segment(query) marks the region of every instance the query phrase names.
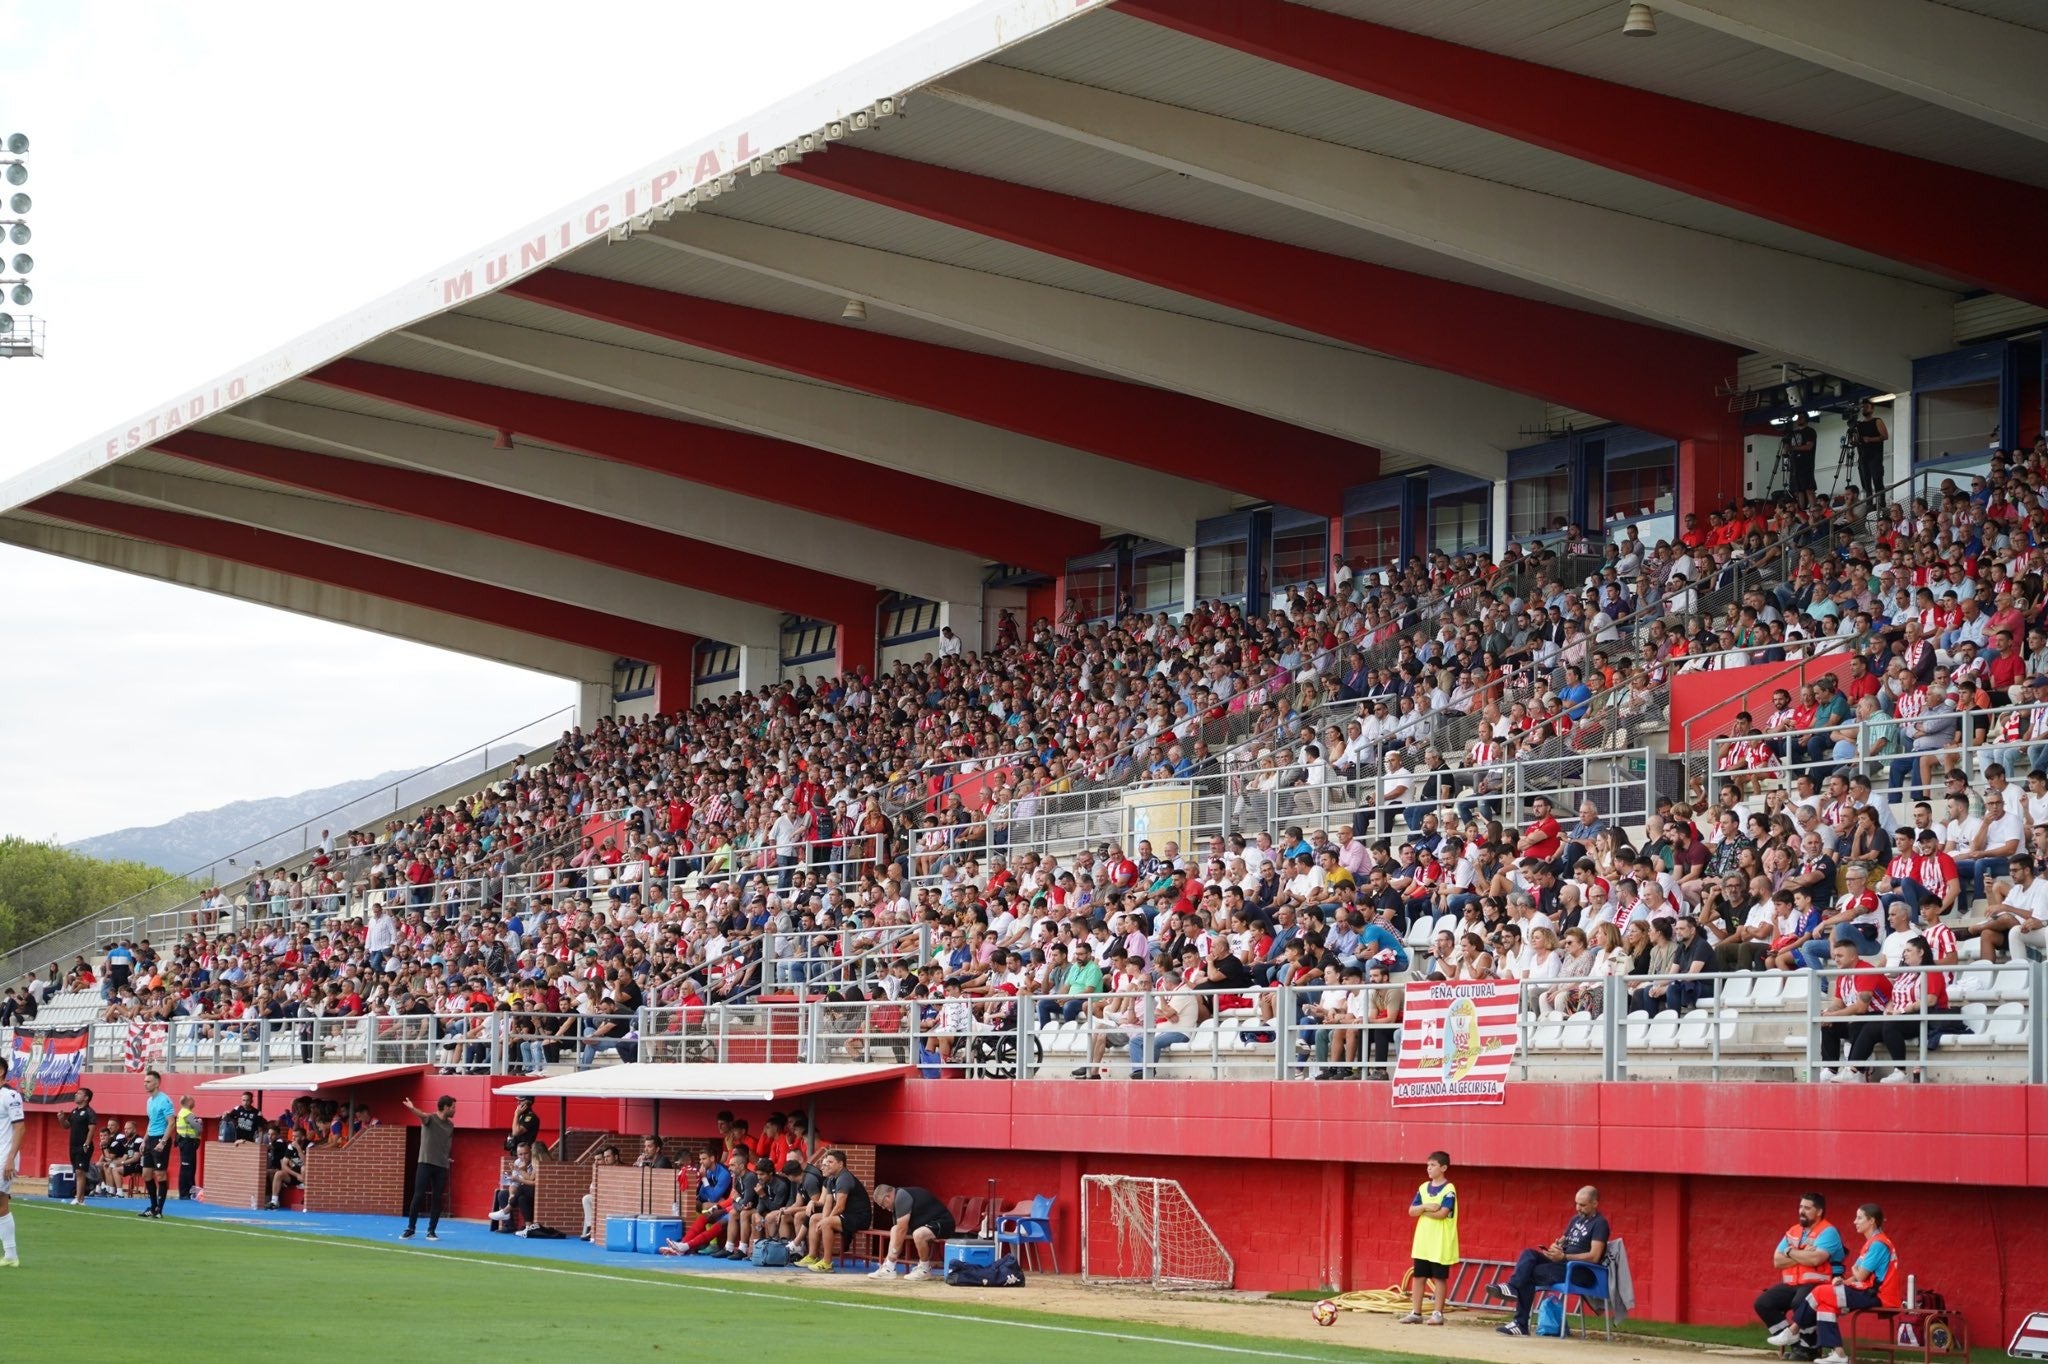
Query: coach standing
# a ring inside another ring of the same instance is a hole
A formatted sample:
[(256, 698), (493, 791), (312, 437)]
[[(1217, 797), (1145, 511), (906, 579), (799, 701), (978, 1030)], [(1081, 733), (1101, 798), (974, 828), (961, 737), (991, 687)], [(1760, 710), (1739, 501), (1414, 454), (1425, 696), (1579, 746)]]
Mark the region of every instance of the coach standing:
[(437, 1102), (436, 1112), (430, 1114), (414, 1105), (409, 1098), (401, 1100), (405, 1108), (420, 1119), (421, 1137), (408, 1225), (401, 1234), (401, 1239), (413, 1238), (424, 1205), (429, 1221), (425, 1239), (436, 1242), (439, 1217), (448, 1191), (450, 1154), (455, 1127), (453, 1119), (457, 1099), (450, 1095), (442, 1095)]
[(99, 1116), (92, 1106), (93, 1090), (82, 1086), (74, 1093), (74, 1107), (59, 1116), (59, 1121), (67, 1127), (69, 1155), (75, 1174), (73, 1206), (82, 1206), (92, 1185), (91, 1176)]

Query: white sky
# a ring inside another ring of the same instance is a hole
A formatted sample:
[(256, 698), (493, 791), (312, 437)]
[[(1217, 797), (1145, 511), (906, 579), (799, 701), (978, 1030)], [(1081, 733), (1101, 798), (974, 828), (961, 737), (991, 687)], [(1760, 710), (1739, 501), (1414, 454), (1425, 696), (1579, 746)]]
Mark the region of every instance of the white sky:
[[(707, 134), (968, 7), (970, 0), (893, 0), (862, 6), (811, 0), (576, 5), (509, 0), (144, 4), (123, 0), (0, 0), (0, 132), (30, 135), (35, 313), (49, 328), (46, 358), (0, 363), (0, 479), (6, 478)], [(575, 703), (571, 683), (10, 547), (0, 547), (0, 834), (72, 839), (241, 799), (276, 795), (438, 760)]]

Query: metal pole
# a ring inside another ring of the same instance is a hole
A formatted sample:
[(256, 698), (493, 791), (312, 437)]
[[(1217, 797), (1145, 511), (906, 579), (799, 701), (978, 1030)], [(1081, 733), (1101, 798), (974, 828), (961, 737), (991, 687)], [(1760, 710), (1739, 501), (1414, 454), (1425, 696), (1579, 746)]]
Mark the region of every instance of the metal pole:
[(2029, 1015), (2033, 1022), (2028, 1049), (2029, 1083), (2033, 1085), (2048, 1084), (2048, 962), (2037, 962), (2030, 966), (2030, 990)]
[(1626, 1078), (1625, 1057), (1625, 1018), (1627, 998), (1625, 977), (1611, 974), (1603, 979), (1602, 1037), (1602, 1079), (1606, 1082), (1618, 1082)]
[[(1034, 1010), (1027, 1008), (1020, 997), (1015, 1014), (1015, 1029), (1016, 1061), (1014, 1079), (1021, 1080), (1031, 1077), (1031, 1059), (1030, 1046), (1035, 1030)], [(1084, 1005), (1082, 1017), (1087, 1020), (1089, 1016)]]
[(1821, 1050), (1821, 1000), (1828, 987), (1820, 972), (1809, 972), (1805, 1004), (1807, 1018), (1806, 1045), (1807, 1080), (1816, 1080), (1822, 1063)]
[(1160, 1234), (1160, 1220), (1159, 1181), (1155, 1179), (1151, 1182), (1152, 1201), (1151, 1230), (1150, 1239), (1152, 1250), (1152, 1279), (1155, 1287), (1160, 1286), (1163, 1276), (1162, 1238)]

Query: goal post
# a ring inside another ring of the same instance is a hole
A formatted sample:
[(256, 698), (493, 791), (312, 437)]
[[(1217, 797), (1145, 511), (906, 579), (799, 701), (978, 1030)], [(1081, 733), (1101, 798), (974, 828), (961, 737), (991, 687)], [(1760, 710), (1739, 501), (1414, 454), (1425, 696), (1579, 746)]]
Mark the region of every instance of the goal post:
[(1082, 1179), (1081, 1249), (1083, 1282), (1103, 1284), (1143, 1284), (1160, 1289), (1230, 1289), (1234, 1282), (1234, 1261), (1177, 1180), (1123, 1175), (1085, 1175)]

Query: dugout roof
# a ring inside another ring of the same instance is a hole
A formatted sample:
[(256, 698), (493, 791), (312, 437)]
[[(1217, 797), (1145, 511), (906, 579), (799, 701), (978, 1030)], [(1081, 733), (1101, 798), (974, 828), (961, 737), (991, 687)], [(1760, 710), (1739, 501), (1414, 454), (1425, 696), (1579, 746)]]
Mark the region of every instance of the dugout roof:
[(1681, 460), (1733, 456), (1736, 428), (1724, 387), (1788, 362), (1887, 390), (1910, 387), (1913, 359), (2039, 323), (2047, 300), (2048, 12), (2032, 0), (1657, 0), (1655, 37), (1624, 37), (1622, 0), (989, 0), (950, 22), (728, 127), (445, 268), (0, 485), (0, 540), (595, 683), (622, 657), (676, 665), (702, 640), (770, 649), (790, 616), (838, 623), (850, 656), (871, 648), (878, 593), (975, 603), (993, 565), (1051, 573), (1115, 535), (1186, 546), (1199, 520), (1261, 501), (1333, 516), (1347, 488), (1410, 467), (1502, 477), (1506, 452), (1567, 420), (1612, 419), (1681, 441)]
[(914, 1065), (873, 1063), (834, 1065), (799, 1063), (634, 1063), (528, 1080), (503, 1086), (496, 1092), (502, 1095), (567, 1098), (681, 1100), (715, 1102), (772, 1102), (831, 1090), (903, 1079), (915, 1071)]
[(237, 1075), (222, 1076), (202, 1083), (196, 1088), (203, 1092), (240, 1092), (246, 1090), (311, 1093), (349, 1089), (365, 1084), (428, 1072), (434, 1068), (426, 1064), (386, 1065), (319, 1063), (288, 1066)]

